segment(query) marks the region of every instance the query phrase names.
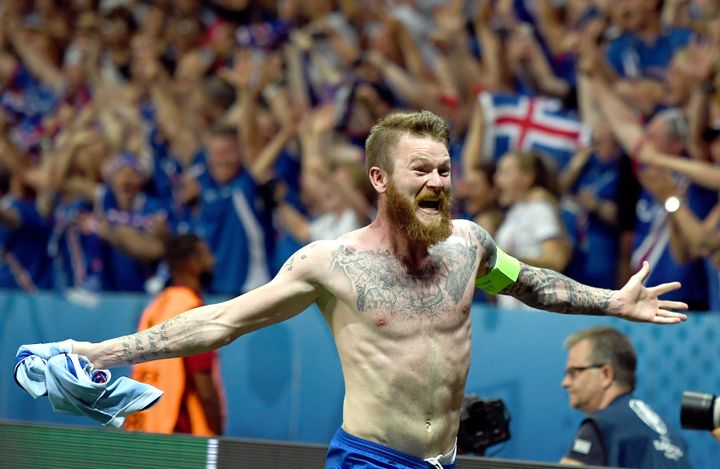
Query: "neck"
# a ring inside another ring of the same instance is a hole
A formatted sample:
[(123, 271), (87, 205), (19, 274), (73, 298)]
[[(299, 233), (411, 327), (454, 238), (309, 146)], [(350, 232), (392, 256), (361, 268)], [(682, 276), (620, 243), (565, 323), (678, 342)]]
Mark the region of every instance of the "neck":
[(648, 42), (652, 42), (656, 40), (661, 31), (660, 21), (655, 20), (650, 20), (648, 24), (641, 28), (637, 34), (643, 41)]
[(409, 239), (405, 233), (399, 232), (389, 220), (385, 208), (381, 205), (378, 209), (378, 213), (376, 219), (370, 226), (370, 228), (377, 231), (382, 242), (398, 260), (410, 270), (414, 271), (422, 269), (429, 257), (429, 246)]
[(607, 407), (616, 399), (620, 396), (630, 391), (630, 390), (620, 386), (616, 383), (613, 383), (604, 394), (600, 403), (597, 410), (601, 410)]
[(199, 293), (201, 290), (201, 285), (199, 277), (191, 274), (185, 273), (173, 273), (171, 277), (174, 285), (175, 286), (187, 287)]
[(123, 195), (116, 195), (116, 197), (117, 205), (120, 210), (129, 212), (131, 210), (132, 204), (132, 199), (131, 197), (127, 197)]

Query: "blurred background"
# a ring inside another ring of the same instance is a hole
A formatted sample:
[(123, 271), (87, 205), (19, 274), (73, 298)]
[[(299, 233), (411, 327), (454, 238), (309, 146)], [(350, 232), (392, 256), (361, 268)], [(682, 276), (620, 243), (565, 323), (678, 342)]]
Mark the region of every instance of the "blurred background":
[[(364, 141), (374, 121), (394, 110), (430, 109), (450, 122), (456, 217), (473, 219), (489, 231), (504, 250), (532, 265), (555, 269), (590, 285), (616, 289), (647, 259), (654, 266), (648, 284), (680, 279), (684, 286), (669, 297), (688, 302), (694, 312), (687, 324), (670, 328), (615, 324), (635, 342), (640, 359), (638, 396), (650, 402), (664, 418), (677, 424), (681, 390), (691, 388), (720, 394), (720, 278), (720, 210), (717, 193), (720, 186), (720, 3), (716, 0), (255, 0), (1, 0), (0, 5), (0, 327), (2, 361), (9, 367), (19, 344), (67, 338), (100, 339), (134, 331), (143, 308), (168, 280), (168, 267), (162, 261), (164, 240), (173, 233), (195, 233), (205, 240), (217, 260), (207, 302), (238, 295), (269, 280), (295, 249), (313, 240), (333, 238), (367, 224), (374, 215), (374, 197), (364, 169)], [(490, 298), (478, 293), (473, 309), (475, 340), (468, 393), (503, 398), (512, 414), (510, 441), (488, 451), (504, 458), (558, 461), (582, 416), (569, 408), (560, 383), (564, 364), (563, 337), (600, 320), (536, 315), (506, 298)], [(241, 340), (220, 352), (228, 403), (226, 435), (326, 443), (339, 423), (343, 385), (334, 347), (315, 309), (304, 315)], [(0, 383), (0, 418), (44, 422), (89, 423), (52, 414), (45, 403), (34, 402), (8, 379)], [(685, 431), (696, 468), (711, 468), (720, 455), (709, 434)]]

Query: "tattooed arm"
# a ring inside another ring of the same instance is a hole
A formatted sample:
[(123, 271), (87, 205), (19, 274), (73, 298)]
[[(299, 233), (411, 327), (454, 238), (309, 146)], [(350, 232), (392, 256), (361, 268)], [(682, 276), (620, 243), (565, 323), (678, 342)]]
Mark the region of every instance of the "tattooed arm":
[(568, 277), (549, 269), (537, 268), (521, 263), (521, 269), (517, 282), (505, 288), (501, 293), (513, 296), (530, 306), (542, 309), (550, 309), (557, 312), (568, 313), (604, 315), (611, 314), (611, 301), (615, 291), (586, 286)]
[[(671, 282), (652, 287), (645, 287), (643, 283), (649, 275), (650, 269), (648, 262), (644, 262), (642, 268), (619, 290), (608, 290), (585, 285), (550, 269), (538, 268), (522, 263), (517, 281), (500, 292), (515, 297), (531, 307), (562, 313), (600, 315), (611, 315), (634, 321), (664, 324), (675, 323), (687, 320), (686, 316), (672, 310), (687, 310), (686, 303), (659, 299), (661, 295), (680, 288), (680, 282)], [(484, 252), (479, 267), (477, 276), (481, 277), (491, 270), (495, 262), (497, 246), (492, 238), (476, 224), (473, 230), (478, 241)]]
[(142, 332), (107, 340), (99, 343), (77, 342), (73, 343), (73, 352), (86, 356), (98, 369), (159, 359), (191, 355), (215, 349), (227, 344), (244, 334), (287, 319), (306, 309), (318, 297), (320, 290), (317, 280), (319, 269), (327, 269), (328, 261), (325, 249), (316, 242), (301, 249), (290, 258), (272, 281), (252, 291), (225, 302), (194, 308)]
[(505, 288), (501, 293), (514, 296), (530, 306), (562, 313), (604, 315), (610, 315), (633, 321), (666, 324), (681, 322), (687, 319), (686, 315), (672, 310), (687, 310), (687, 305), (682, 302), (659, 299), (661, 295), (680, 288), (680, 282), (672, 282), (646, 288), (643, 283), (649, 275), (650, 269), (648, 262), (644, 262), (642, 268), (619, 290), (608, 290), (587, 286), (549, 269), (537, 268), (522, 264), (517, 282)]

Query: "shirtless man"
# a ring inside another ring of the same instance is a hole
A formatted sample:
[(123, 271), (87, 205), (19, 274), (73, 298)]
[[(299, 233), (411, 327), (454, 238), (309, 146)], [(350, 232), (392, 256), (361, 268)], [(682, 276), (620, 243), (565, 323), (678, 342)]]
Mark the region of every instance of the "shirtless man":
[(595, 289), (578, 283), (555, 272), (525, 265), (503, 253), (481, 227), (467, 220), (450, 220), (451, 165), (448, 150), (448, 130), (444, 121), (430, 112), (389, 115), (375, 126), (366, 144), (368, 176), (380, 196), (377, 217), (370, 225), (332, 241), (315, 242), (295, 252), (272, 281), (252, 291), (222, 303), (195, 308), (143, 332), (97, 343), (73, 342), (73, 352), (87, 357), (98, 369), (170, 357), (192, 355), (221, 347), (252, 331), (286, 320), (316, 302), (332, 331), (345, 376), (344, 422), (330, 444), (326, 468), (346, 468), (365, 461), (366, 467), (387, 467), (389, 460), (401, 468), (454, 467), (454, 450), (469, 363), (471, 343), (470, 308), (476, 281), (487, 290), (515, 296), (531, 306), (566, 313), (612, 315), (631, 320), (667, 324), (686, 320), (684, 303), (659, 300), (658, 296), (680, 287), (677, 282), (646, 288), (641, 284), (650, 271), (647, 264), (619, 291)]

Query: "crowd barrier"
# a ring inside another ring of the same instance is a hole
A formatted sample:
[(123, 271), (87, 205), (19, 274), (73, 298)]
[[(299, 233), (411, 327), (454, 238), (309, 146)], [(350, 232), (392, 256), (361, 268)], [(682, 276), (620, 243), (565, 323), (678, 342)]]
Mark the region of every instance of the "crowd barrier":
[[(27, 468), (81, 469), (98, 467), (115, 468), (230, 469), (319, 469), (324, 467), (326, 446), (295, 443), (229, 438), (206, 438), (178, 435), (143, 434), (109, 430), (98, 431), (93, 429), (0, 421), (0, 467)], [(519, 461), (502, 460), (464, 456), (458, 456), (457, 469), (550, 469), (562, 467), (558, 465)]]
[[(466, 392), (487, 398), (498, 397), (505, 402), (511, 414), (511, 441), (489, 448), (487, 455), (505, 460), (558, 461), (567, 449), (583, 414), (568, 408), (566, 392), (559, 386), (566, 360), (562, 342), (567, 335), (581, 328), (599, 324), (611, 324), (631, 336), (639, 355), (637, 396), (651, 403), (661, 416), (670, 423), (678, 425), (682, 390), (689, 389), (720, 394), (720, 313), (694, 313), (685, 324), (666, 326), (630, 323), (611, 318), (560, 315), (521, 310), (503, 311), (478, 304), (473, 306), (473, 348)], [(328, 442), (341, 422), (343, 387), (341, 370), (330, 332), (318, 310), (312, 307), (290, 320), (241, 338), (221, 350), (220, 356), (227, 401), (228, 419), (225, 433), (227, 437), (321, 445)], [(30, 296), (14, 292), (0, 292), (0, 364), (5, 370), (0, 381), (0, 419), (22, 422), (97, 426), (88, 419), (54, 414), (45, 398), (33, 400), (13, 382), (11, 372), (17, 347), (24, 343), (45, 342), (71, 338), (95, 341), (132, 332), (148, 299), (144, 295), (103, 294), (95, 308), (81, 307), (47, 291)], [(720, 458), (720, 445), (706, 432), (682, 431), (689, 443), (694, 469), (715, 469)], [(113, 369), (113, 376), (127, 375), (128, 368)]]

